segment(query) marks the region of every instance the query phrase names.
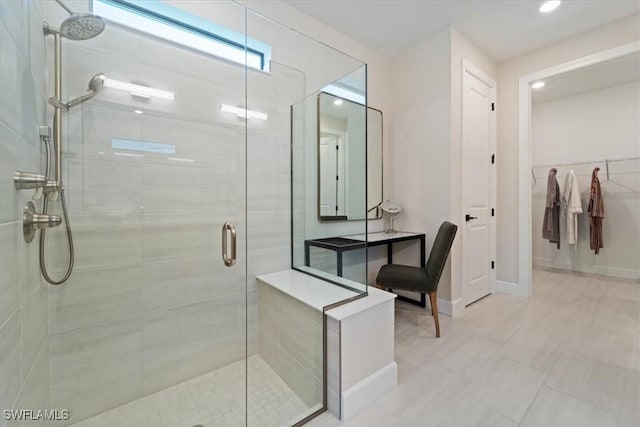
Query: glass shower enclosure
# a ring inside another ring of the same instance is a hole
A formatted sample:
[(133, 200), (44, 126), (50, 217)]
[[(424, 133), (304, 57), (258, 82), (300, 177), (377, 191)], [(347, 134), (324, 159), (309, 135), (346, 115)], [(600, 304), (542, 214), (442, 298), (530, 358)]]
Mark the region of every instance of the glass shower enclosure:
[[(23, 209), (29, 200), (41, 214), (43, 198), (48, 198), (48, 215), (64, 217), (59, 196), (15, 189), (14, 174), (20, 170), (42, 175), (47, 168), (45, 139), (56, 131), (53, 125), (54, 51), (53, 38), (43, 34), (43, 21), (55, 29), (70, 15), (56, 2), (27, 0), (0, 3), (0, 388), (1, 426), (32, 425), (121, 426), (292, 425), (323, 409), (324, 401), (295, 394), (290, 378), (282, 378), (260, 355), (257, 275), (292, 268), (292, 188), (291, 107), (365, 64), (233, 2), (88, 0), (68, 2), (68, 10), (105, 14), (106, 28), (99, 36), (84, 41), (61, 37), (61, 104), (86, 94), (89, 81), (101, 72), (100, 85), (90, 99), (60, 110), (61, 184), (65, 192), (74, 249), (74, 265), (70, 277), (60, 285), (47, 284), (39, 270), (41, 251), (49, 276), (62, 279), (69, 263), (69, 243), (65, 225), (48, 227), (42, 252), (37, 238), (28, 244), (23, 237)], [(154, 33), (151, 21), (167, 25)]]

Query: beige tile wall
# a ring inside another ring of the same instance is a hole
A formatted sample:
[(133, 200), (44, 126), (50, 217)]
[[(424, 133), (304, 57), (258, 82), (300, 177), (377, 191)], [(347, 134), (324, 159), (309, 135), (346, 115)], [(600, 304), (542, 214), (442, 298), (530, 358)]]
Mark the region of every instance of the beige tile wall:
[(13, 175), (16, 170), (40, 171), (41, 147), (38, 135), (38, 125), (44, 124), (44, 66), (45, 62), (44, 45), (40, 24), (43, 16), (42, 4), (31, 0), (0, 2), (0, 427), (6, 423), (3, 411), (7, 409), (43, 409), (48, 407), (49, 368), (48, 363), (47, 292), (38, 272), (37, 244), (27, 244), (22, 237), (22, 208), (31, 195), (27, 192), (17, 192), (13, 186)]
[(259, 354), (276, 372), (287, 384), (309, 407), (323, 402), (323, 325), (321, 312), (298, 301), (286, 294), (258, 280), (259, 284)]

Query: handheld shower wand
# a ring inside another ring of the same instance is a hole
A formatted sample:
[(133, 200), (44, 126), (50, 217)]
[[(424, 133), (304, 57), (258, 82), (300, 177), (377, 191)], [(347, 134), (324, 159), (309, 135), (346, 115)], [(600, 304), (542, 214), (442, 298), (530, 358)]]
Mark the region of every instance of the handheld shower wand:
[(103, 86), (106, 79), (105, 75), (103, 73), (99, 73), (94, 75), (90, 81), (87, 90), (89, 93), (78, 97), (66, 103), (55, 97), (50, 97), (48, 101), (51, 105), (57, 108), (63, 109), (67, 111), (71, 108), (80, 104), (94, 97)]

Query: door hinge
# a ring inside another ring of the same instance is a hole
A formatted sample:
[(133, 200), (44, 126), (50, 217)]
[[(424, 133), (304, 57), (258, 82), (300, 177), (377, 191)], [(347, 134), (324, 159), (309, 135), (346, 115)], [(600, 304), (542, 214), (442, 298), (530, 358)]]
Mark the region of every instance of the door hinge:
[(338, 181), (339, 180), (339, 176), (336, 176), (336, 180)]
[(337, 144), (336, 146), (336, 150), (339, 150), (339, 146)]
[(492, 154), (491, 157), (491, 164), (495, 164), (495, 154)]
[(336, 204), (335, 209), (336, 213), (339, 209), (339, 208)]
[(491, 216), (494, 217), (495, 215), (495, 208), (492, 208), (491, 211)]
[(491, 269), (495, 269), (495, 261), (491, 261)]
[(491, 105), (491, 111), (495, 111), (495, 103), (492, 102)]

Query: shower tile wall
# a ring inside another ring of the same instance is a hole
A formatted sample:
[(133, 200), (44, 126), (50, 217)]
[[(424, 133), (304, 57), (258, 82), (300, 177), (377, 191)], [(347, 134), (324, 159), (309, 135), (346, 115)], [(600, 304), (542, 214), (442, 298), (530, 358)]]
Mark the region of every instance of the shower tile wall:
[[(248, 354), (257, 353), (258, 306), (255, 276), (290, 267), (290, 202), (289, 105), (303, 96), (304, 80), (302, 73), (274, 63), (270, 73), (249, 72), (249, 108), (268, 113), (269, 121), (249, 121), (246, 138), (248, 174), (245, 182), (245, 122), (219, 110), (219, 104), (244, 105), (244, 71), (240, 67), (181, 49), (111, 26), (98, 38), (84, 42), (64, 42), (64, 96), (69, 98), (84, 93), (90, 77), (99, 72), (123, 81), (137, 81), (176, 92), (176, 101), (137, 101), (125, 92), (106, 90), (80, 108), (69, 112), (65, 119), (65, 181), (76, 250), (76, 268), (69, 282), (49, 289), (51, 392), (51, 407), (71, 409), (73, 423), (245, 358), (245, 325), (248, 329)], [(169, 161), (166, 154), (129, 151), (142, 157), (112, 155), (111, 137), (176, 145), (175, 157), (194, 161)], [(226, 220), (237, 224), (239, 265), (227, 269), (221, 261), (220, 227)], [(62, 228), (50, 233), (48, 259), (53, 274), (61, 275), (66, 262), (66, 241)], [(245, 185), (248, 199), (245, 225)], [(132, 111), (139, 108), (145, 112), (140, 115)], [(249, 263), (243, 258), (247, 247)]]
[[(47, 289), (39, 275), (37, 244), (27, 244), (22, 237), (22, 209), (31, 194), (16, 191), (13, 186), (13, 173), (17, 170), (37, 172), (42, 170), (38, 125), (44, 124), (45, 76), (45, 49), (41, 29), (43, 14), (40, 2), (26, 1), (0, 1), (0, 409), (47, 408), (49, 382), (47, 312)], [(5, 425), (4, 414), (0, 413), (0, 427)]]

